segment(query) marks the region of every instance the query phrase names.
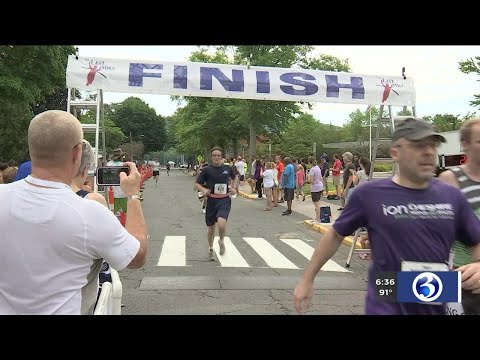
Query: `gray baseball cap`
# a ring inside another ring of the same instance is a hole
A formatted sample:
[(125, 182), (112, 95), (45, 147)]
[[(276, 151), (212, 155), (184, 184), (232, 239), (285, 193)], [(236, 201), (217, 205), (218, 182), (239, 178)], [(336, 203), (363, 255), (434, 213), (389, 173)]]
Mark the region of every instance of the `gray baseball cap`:
[(408, 140), (420, 140), (431, 136), (435, 136), (437, 141), (446, 142), (446, 140), (443, 136), (438, 133), (434, 131), (432, 124), (424, 120), (419, 118), (415, 118), (411, 117), (401, 121), (396, 128), (392, 137), (392, 141), (395, 141), (401, 138), (404, 138)]

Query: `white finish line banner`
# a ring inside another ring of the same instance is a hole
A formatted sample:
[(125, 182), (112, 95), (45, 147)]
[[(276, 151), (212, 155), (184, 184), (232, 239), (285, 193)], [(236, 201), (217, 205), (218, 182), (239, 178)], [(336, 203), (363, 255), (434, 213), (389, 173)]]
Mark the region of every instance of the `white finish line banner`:
[(401, 76), (381, 76), (302, 69), (248, 66), (190, 62), (148, 61), (77, 57), (70, 55), (68, 61), (67, 72), (67, 87), (90, 91), (101, 89), (106, 92), (139, 93), (190, 96), (304, 102), (318, 102), (375, 105), (415, 106), (415, 93), (413, 80), (409, 78), (405, 79)]

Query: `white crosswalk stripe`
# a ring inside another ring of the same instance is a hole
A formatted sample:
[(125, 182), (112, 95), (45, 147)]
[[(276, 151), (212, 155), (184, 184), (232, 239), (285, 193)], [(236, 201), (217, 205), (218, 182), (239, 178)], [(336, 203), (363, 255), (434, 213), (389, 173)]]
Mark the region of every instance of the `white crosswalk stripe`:
[(298, 267), (283, 255), (272, 245), (263, 238), (244, 237), (243, 239), (263, 258), (267, 265), (273, 268), (294, 269), (298, 269)]
[(186, 254), (185, 250), (186, 246), (186, 236), (165, 236), (164, 242), (162, 248), (161, 255), (157, 264), (157, 266), (186, 266)]
[[(279, 239), (283, 242), (291, 247), (297, 251), (302, 255), (308, 260), (310, 260), (314, 252), (314, 248), (299, 239)], [(336, 263), (332, 260), (328, 260), (326, 264), (321, 268), (321, 271), (329, 271), (346, 272), (350, 272)]]
[(229, 237), (224, 237), (224, 242), (226, 250), (224, 255), (220, 257), (219, 250), (219, 246), (218, 241), (219, 237), (217, 236), (214, 240), (214, 250), (220, 263), (222, 267), (250, 267), (249, 265), (242, 256), (238, 250), (234, 245)]
[[(273, 244), (264, 238), (254, 237), (243, 237), (242, 240), (249, 245), (254, 252), (266, 263), (268, 268), (283, 269), (299, 269), (299, 267), (278, 250)], [(156, 266), (188, 267), (187, 262), (186, 243), (187, 239), (186, 236), (165, 236), (160, 255)], [(224, 238), (225, 246), (226, 250), (224, 255), (219, 254), (218, 236), (216, 236), (214, 242), (214, 251), (218, 260), (217, 264), (220, 263), (220, 267), (231, 268), (248, 268), (253, 267), (244, 257), (229, 236)], [(286, 239), (280, 238), (279, 240), (294, 250), (309, 261), (314, 252), (314, 248), (302, 240), (291, 238)], [(321, 271), (344, 272), (350, 272), (332, 260), (328, 260), (326, 264), (322, 267)], [(240, 245), (237, 239), (237, 245)]]

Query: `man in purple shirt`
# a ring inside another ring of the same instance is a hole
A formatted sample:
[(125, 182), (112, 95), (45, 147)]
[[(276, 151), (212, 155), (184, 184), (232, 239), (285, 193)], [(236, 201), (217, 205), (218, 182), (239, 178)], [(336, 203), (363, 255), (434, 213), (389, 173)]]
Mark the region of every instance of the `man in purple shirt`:
[[(370, 182), (358, 188), (352, 195), (350, 201), (331, 229), (319, 242), (302, 278), (294, 292), (295, 309), (300, 313), (308, 308), (313, 294), (313, 282), (316, 275), (321, 268), (334, 254), (341, 244), (344, 237), (361, 227), (367, 228), (371, 245), (372, 260), (369, 270), (366, 303), (366, 314), (404, 315), (445, 315), (445, 307), (438, 305), (415, 303), (394, 303), (375, 299), (374, 288), (375, 276), (380, 272), (391, 271), (396, 272), (402, 270), (402, 262), (407, 261), (429, 263), (424, 265), (444, 264), (448, 261), (450, 249), (455, 239), (461, 239), (471, 249), (474, 260), (480, 260), (480, 221), (474, 213), (460, 190), (433, 178), (438, 145), (446, 139), (435, 132), (430, 124), (421, 119), (408, 118), (399, 125), (393, 135), (390, 155), (399, 167), (399, 171), (392, 179), (384, 179)], [(480, 262), (474, 262), (456, 269), (462, 272), (462, 287), (480, 294)]]

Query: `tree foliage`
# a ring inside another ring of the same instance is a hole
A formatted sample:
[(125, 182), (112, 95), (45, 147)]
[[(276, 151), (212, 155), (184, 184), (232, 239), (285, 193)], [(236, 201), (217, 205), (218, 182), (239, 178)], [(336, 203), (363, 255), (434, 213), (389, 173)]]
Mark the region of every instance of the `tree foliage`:
[(120, 128), (127, 137), (127, 141), (142, 142), (145, 147), (145, 152), (161, 151), (166, 143), (166, 136), (165, 119), (161, 116), (156, 114), (156, 111), (138, 97), (129, 97), (122, 102), (111, 105), (111, 113), (110, 117), (114, 124)]
[(63, 108), (62, 98), (66, 83), (66, 68), (69, 54), (75, 53), (75, 48), (71, 46), (21, 46), (5, 45), (0, 47), (0, 137), (2, 141), (0, 145), (0, 160), (13, 158), (18, 161), (23, 161), (28, 155), (27, 133), (30, 121), (34, 115), (39, 113), (45, 108)]
[[(462, 73), (468, 74), (475, 73), (480, 76), (480, 56), (477, 56), (464, 61), (459, 62), (459, 68)], [(480, 94), (474, 94), (474, 100), (470, 101), (470, 104), (473, 106), (480, 107)], [(480, 82), (480, 79), (476, 80)]]
[[(59, 87), (51, 94), (47, 96), (44, 100), (37, 103), (33, 108), (34, 116), (42, 112), (49, 110), (60, 110), (67, 111), (68, 97), (68, 89), (66, 88)], [(74, 96), (77, 100), (81, 98), (80, 91), (76, 90)]]
[(475, 116), (475, 113), (469, 113), (464, 116), (448, 114), (438, 114), (434, 115), (424, 116), (424, 119), (432, 123), (436, 131), (441, 132), (454, 131), (459, 129), (464, 121), (471, 118)]
[[(107, 154), (111, 154), (115, 148), (124, 143), (128, 141), (128, 137), (123, 133), (120, 127), (116, 126), (112, 119), (112, 105), (108, 104), (104, 104), (105, 133), (106, 147)], [(96, 120), (96, 111), (88, 110), (85, 114), (81, 115), (79, 120), (85, 124), (95, 124)], [(95, 147), (95, 134), (91, 133), (89, 134), (84, 134), (84, 138), (90, 142)], [(102, 136), (100, 133), (100, 140), (99, 153), (102, 153), (103, 148), (102, 141)]]
[(25, 101), (31, 105), (43, 100), (54, 92), (59, 87), (65, 88), (66, 76), (66, 68), (68, 60), (68, 55), (76, 52), (74, 46), (37, 46), (33, 45), (25, 46), (8, 46), (0, 46), (0, 94), (2, 94), (2, 98), (7, 98)]
[[(264, 101), (256, 100), (179, 97), (173, 97), (181, 102), (186, 102), (185, 107), (172, 118), (176, 141), (176, 145), (179, 151), (196, 152), (204, 150), (214, 145), (231, 148), (235, 156), (240, 152), (239, 140), (247, 139), (250, 153), (255, 155), (256, 151), (257, 134), (271, 139), (279, 137), (301, 111), (298, 103), (282, 101)], [(243, 45), (239, 46), (200, 47), (198, 51), (192, 53), (189, 60), (195, 62), (250, 65), (289, 68), (302, 68), (319, 69), (333, 71), (349, 71), (348, 62), (324, 54), (316, 58), (310, 57), (309, 53), (313, 50), (313, 46), (298, 46)]]

